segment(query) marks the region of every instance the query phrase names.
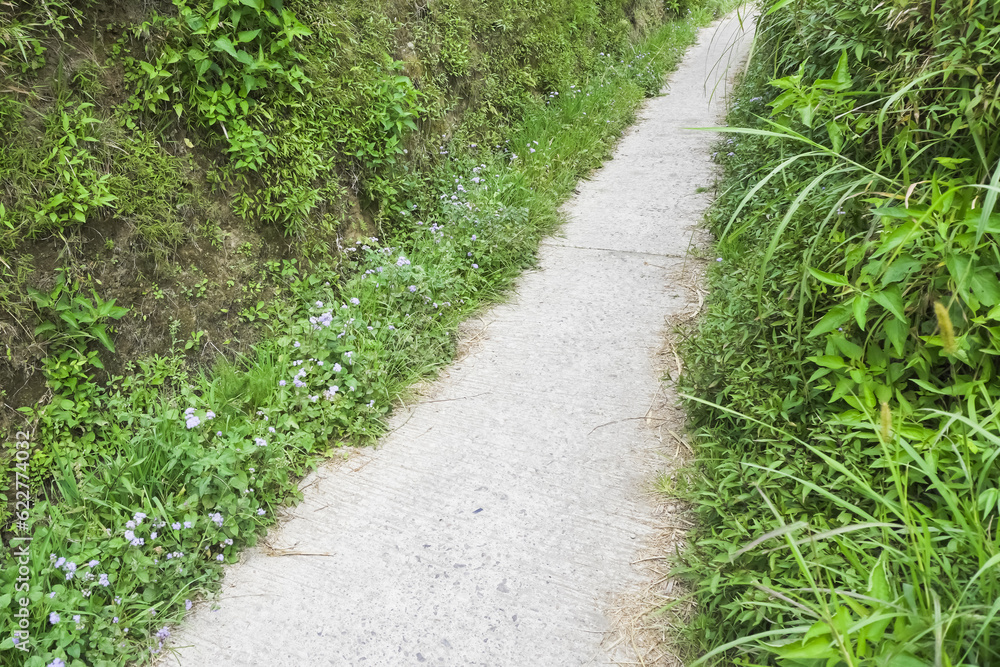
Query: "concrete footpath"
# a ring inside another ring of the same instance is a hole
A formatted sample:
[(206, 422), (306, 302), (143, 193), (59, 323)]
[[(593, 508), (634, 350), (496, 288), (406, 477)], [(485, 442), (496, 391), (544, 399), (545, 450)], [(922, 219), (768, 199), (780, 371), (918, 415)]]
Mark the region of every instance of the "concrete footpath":
[(721, 123), (727, 74), (738, 68), (750, 40), (732, 18), (706, 29), (669, 82), (668, 95), (650, 100), (610, 161), (564, 206), (569, 222), (541, 250), (540, 269), (524, 274), (510, 302), (496, 307), (468, 327), (460, 358), (422, 391), (419, 402), (397, 411), (379, 448), (324, 467), (303, 481), (305, 501), (288, 512), (265, 546), (246, 551), (242, 562), (229, 568), (217, 603), (202, 603), (177, 632), (160, 666), (215, 667), (466, 665), (533, 667), (610, 664), (614, 657), (604, 647), (610, 601), (642, 578), (630, 563), (655, 530), (642, 485), (648, 481), (651, 432), (642, 419), (656, 398), (661, 376), (655, 362), (667, 319), (690, 301), (678, 285), (698, 262), (686, 256), (710, 197), (697, 189), (713, 185), (712, 134), (682, 129)]

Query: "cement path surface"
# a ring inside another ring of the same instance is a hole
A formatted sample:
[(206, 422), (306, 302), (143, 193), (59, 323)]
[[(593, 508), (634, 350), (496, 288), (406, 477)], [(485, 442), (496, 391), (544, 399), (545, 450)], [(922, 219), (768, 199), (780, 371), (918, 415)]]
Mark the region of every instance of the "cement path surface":
[(661, 376), (654, 363), (666, 319), (688, 301), (678, 286), (689, 244), (710, 199), (696, 190), (712, 185), (711, 134), (682, 129), (720, 123), (725, 84), (709, 94), (728, 66), (735, 69), (741, 58), (724, 50), (734, 42), (750, 43), (733, 20), (706, 29), (669, 82), (669, 94), (650, 101), (611, 159), (565, 208), (569, 218), (560, 235), (543, 243), (539, 270), (524, 275), (511, 302), (492, 309), (463, 356), (426, 389), (419, 403), (398, 412), (378, 449), (321, 469), (303, 482), (305, 499), (270, 539), (270, 547), (249, 550), (227, 573), (218, 602), (202, 604), (176, 633), (163, 664), (197, 667), (470, 665), (532, 667), (610, 664), (604, 644), (609, 600), (638, 579), (631, 563), (653, 528), (642, 492), (650, 434), (642, 419), (657, 394)]

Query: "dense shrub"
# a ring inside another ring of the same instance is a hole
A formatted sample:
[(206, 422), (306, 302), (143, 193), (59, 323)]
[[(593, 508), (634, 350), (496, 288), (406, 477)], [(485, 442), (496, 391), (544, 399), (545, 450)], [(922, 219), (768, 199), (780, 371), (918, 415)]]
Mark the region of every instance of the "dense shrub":
[(1000, 577), (996, 524), (1000, 497), (1000, 388), (994, 360), (1000, 349), (1000, 214), (994, 212), (999, 180), (996, 81), (999, 75), (1000, 6), (992, 2), (836, 2), (793, 0), (764, 7), (755, 60), (743, 82), (729, 121), (747, 128), (730, 134), (718, 151), (727, 173), (713, 220), (722, 260), (714, 270), (712, 307), (687, 350), (693, 420), (702, 435), (699, 498), (703, 531), (687, 567), (701, 600), (703, 648), (741, 664), (997, 664), (1000, 633), (996, 619)]

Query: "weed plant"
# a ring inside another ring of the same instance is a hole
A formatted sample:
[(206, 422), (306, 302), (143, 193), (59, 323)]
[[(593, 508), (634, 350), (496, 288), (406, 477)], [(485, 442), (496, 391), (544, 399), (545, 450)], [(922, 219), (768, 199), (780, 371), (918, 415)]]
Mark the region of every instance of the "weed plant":
[(823, 0), (781, 1), (765, 5), (754, 57), (729, 116), (732, 128), (716, 153), (726, 172), (711, 223), (719, 241), (708, 313), (686, 345), (688, 406), (699, 443), (698, 481), (691, 493), (701, 525), (679, 572), (689, 578), (700, 611), (690, 635), (701, 664), (784, 665), (991, 665), (1000, 663), (1000, 552), (995, 524), (1000, 513), (1000, 386), (994, 365), (1000, 341), (1000, 273), (996, 96), (1000, 6), (991, 2), (830, 3)]

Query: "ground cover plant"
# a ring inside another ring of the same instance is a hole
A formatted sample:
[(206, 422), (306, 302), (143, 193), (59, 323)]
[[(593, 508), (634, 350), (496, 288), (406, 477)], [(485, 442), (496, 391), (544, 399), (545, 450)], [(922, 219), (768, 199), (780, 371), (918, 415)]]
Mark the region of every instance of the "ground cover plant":
[[(268, 333), (242, 355), (218, 355), (210, 367), (197, 365), (187, 352), (204, 344), (198, 334), (173, 333), (163, 352), (134, 359), (120, 372), (102, 372), (100, 352), (114, 345), (113, 328), (127, 305), (103, 298), (78, 272), (64, 271), (51, 289), (31, 292), (35, 303), (53, 325), (36, 333), (49, 342), (45, 371), (51, 399), (24, 409), (24, 447), (12, 439), (8, 473), (27, 477), (35, 503), (30, 516), (29, 588), (19, 589), (16, 544), (4, 545), (0, 624), (12, 630), (0, 639), (0, 665), (103, 666), (146, 661), (163, 650), (172, 626), (214, 589), (224, 563), (235, 561), (241, 548), (254, 544), (274, 521), (277, 506), (297, 499), (296, 479), (341, 445), (371, 442), (382, 431), (385, 414), (407, 384), (445, 363), (452, 351), (454, 329), (465, 315), (494, 299), (533, 258), (540, 237), (558, 223), (557, 208), (579, 178), (600, 164), (630, 121), (643, 98), (652, 93), (713, 10), (708, 5), (652, 31), (646, 40), (615, 51), (598, 51), (591, 71), (524, 102), (520, 118), (483, 145), (462, 133), (428, 146), (435, 156), (417, 180), (395, 179), (392, 224), (353, 242), (327, 260), (274, 259), (265, 269), (279, 299), (255, 307)], [(185, 106), (179, 114), (191, 133), (220, 123)], [(193, 75), (182, 67), (167, 78), (197, 77), (197, 56)], [(264, 140), (257, 147), (240, 144), (236, 151), (251, 158)], [(185, 104), (203, 103), (203, 91), (185, 99)], [(243, 40), (280, 39), (262, 32)], [(27, 607), (26, 627), (14, 614)], [(204, 29), (217, 42), (217, 26)], [(223, 13), (237, 6), (215, 3)], [(223, 137), (220, 150), (233, 151)]]
[[(280, 274), (269, 267), (293, 259), (300, 266), (338, 252), (358, 238), (383, 235), (408, 213), (436, 164), (448, 160), (447, 144), (494, 146), (507, 140), (512, 127), (543, 96), (578, 82), (612, 53), (620, 59), (664, 21), (702, 3), (606, 0), (523, 1), (437, 0), (421, 4), (394, 0), (129, 1), (49, 0), (45, 3), (10, 2), (0, 6), (0, 322), (0, 391), (13, 408), (43, 400), (46, 341), (33, 333), (44, 316), (27, 289), (52, 292), (58, 268), (69, 268), (83, 287), (129, 308), (129, 313), (108, 325), (116, 347), (98, 354), (108, 373), (124, 373), (124, 363), (200, 335), (187, 354), (207, 364), (219, 348), (235, 358), (262, 336), (260, 304), (282, 298)], [(13, 426), (10, 410), (0, 411), (0, 431)]]
[(753, 61), (739, 89), (728, 121), (734, 128), (717, 148), (725, 173), (710, 223), (718, 241), (706, 316), (686, 344), (686, 391), (700, 456), (687, 489), (701, 523), (679, 572), (689, 579), (700, 612), (690, 634), (699, 663), (807, 665), (988, 665), (1000, 663), (1000, 551), (996, 528), (1000, 496), (1000, 391), (995, 360), (1000, 348), (1000, 273), (996, 80), (1000, 73), (1000, 7), (991, 2), (837, 2), (801, 0), (764, 3)]

